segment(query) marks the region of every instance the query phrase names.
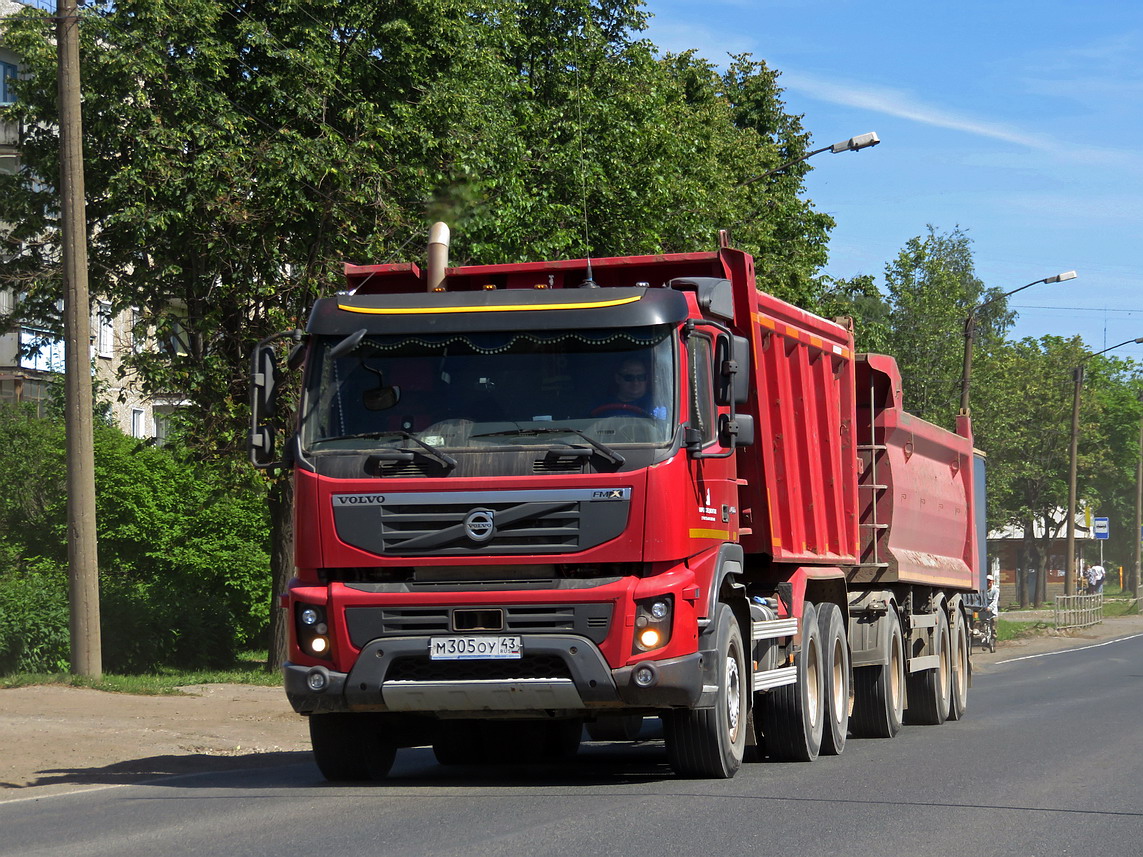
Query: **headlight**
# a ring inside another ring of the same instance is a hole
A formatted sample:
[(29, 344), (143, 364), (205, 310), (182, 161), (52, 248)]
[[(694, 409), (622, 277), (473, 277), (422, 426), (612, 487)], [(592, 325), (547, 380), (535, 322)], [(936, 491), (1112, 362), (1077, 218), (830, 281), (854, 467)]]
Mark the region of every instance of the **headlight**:
[(330, 641), (328, 635), (329, 630), (324, 607), (320, 605), (304, 604), (297, 604), (295, 610), (296, 621), (295, 629), (298, 646), (306, 653), (328, 660), (330, 656)]
[(636, 602), (635, 635), (633, 642), (633, 655), (661, 648), (670, 641), (673, 613), (673, 596), (665, 595)]

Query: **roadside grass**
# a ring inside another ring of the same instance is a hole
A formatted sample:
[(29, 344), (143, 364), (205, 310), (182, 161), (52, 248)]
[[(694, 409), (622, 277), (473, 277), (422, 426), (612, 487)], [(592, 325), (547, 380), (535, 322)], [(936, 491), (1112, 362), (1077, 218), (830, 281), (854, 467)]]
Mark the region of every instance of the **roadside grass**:
[(63, 673), (16, 673), (0, 677), (0, 689), (40, 685), (59, 685), (90, 688), (103, 691), (142, 695), (182, 694), (181, 688), (194, 685), (223, 683), (267, 686), (272, 687), (281, 685), (280, 673), (266, 671), (267, 651), (258, 652), (244, 653), (233, 668), (222, 670), (185, 670), (166, 669), (148, 675), (128, 675), (104, 674), (99, 680)]

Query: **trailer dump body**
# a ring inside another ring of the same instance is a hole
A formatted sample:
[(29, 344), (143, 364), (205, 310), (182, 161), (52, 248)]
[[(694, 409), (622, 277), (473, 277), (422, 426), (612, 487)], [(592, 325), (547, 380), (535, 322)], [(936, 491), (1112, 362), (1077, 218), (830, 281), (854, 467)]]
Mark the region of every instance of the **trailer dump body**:
[[(854, 354), (851, 326), (820, 318), (757, 290), (751, 257), (724, 245), (716, 252), (421, 270), (415, 265), (346, 266), (348, 291), (317, 301), (303, 339), (304, 378), (296, 432), (287, 443), (294, 478), (296, 576), (282, 600), (290, 620), (287, 698), (309, 720), (316, 761), (330, 780), (385, 776), (399, 747), (430, 743), (442, 764), (560, 756), (575, 752), (582, 727), (595, 739), (630, 739), (646, 716), (662, 718), (669, 762), (683, 776), (732, 777), (750, 744), (764, 745), (770, 758), (807, 760), (843, 749), (848, 734), (892, 737), (906, 720), (932, 724), (963, 717), (968, 703), (968, 641), (963, 599), (976, 573), (974, 468), (967, 420), (954, 435), (902, 411), (899, 373), (890, 357)], [(277, 466), (271, 422), (280, 372), (270, 339), (253, 355), (251, 455), (257, 466)]]

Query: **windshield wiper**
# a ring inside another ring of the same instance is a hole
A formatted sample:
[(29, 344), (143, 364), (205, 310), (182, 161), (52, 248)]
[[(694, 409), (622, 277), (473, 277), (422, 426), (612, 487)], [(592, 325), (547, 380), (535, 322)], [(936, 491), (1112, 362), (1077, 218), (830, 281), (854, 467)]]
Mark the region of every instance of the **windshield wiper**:
[[(472, 437), (511, 436), (519, 436), (549, 434), (563, 434), (570, 433), (579, 436), (606, 460), (617, 466), (621, 465), (626, 461), (623, 456), (606, 445), (577, 429), (568, 427), (530, 427), (498, 431), (475, 435)], [(567, 444), (574, 448), (573, 444)]]
[(450, 470), (455, 468), (457, 463), (454, 458), (436, 449), (411, 433), (404, 430), (388, 430), (342, 435), (332, 437), (322, 438), (315, 442), (324, 442), (346, 440), (369, 439), (375, 440), (390, 436), (397, 436), (413, 442), (418, 445), (419, 449), (397, 449), (377, 451), (374, 455), (378, 455), (383, 458), (385, 452), (395, 453), (394, 460), (402, 453), (421, 454), (433, 460)]

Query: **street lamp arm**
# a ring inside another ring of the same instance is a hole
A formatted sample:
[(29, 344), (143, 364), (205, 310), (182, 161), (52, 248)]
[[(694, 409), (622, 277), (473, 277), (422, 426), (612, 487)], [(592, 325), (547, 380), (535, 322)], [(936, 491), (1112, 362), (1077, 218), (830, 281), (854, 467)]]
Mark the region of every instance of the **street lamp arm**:
[(809, 158), (824, 152), (838, 153), (846, 151), (856, 151), (878, 145), (881, 141), (875, 132), (869, 132), (809, 152), (799, 157), (784, 163), (761, 174), (752, 177), (741, 182), (736, 186), (740, 188), (784, 170)]
[(966, 315), (964, 323), (964, 352), (962, 370), (960, 412), (967, 416), (969, 412), (969, 398), (973, 342), (975, 331), (976, 316), (979, 311), (998, 300), (1008, 297), (1034, 285), (1056, 283), (1075, 278), (1078, 274), (1072, 270), (1037, 280), (1012, 290), (991, 297), (973, 306)]

